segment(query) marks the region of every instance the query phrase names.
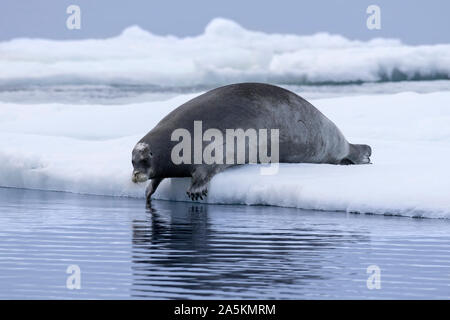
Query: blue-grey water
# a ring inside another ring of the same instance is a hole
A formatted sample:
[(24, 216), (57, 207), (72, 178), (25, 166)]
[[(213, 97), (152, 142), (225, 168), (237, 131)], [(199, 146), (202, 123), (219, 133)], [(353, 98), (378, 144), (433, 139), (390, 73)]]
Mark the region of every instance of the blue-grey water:
[[(188, 299), (312, 299), (377, 298), (450, 299), (450, 221), (446, 220), (310, 211), (286, 208), (254, 206), (208, 205), (179, 202), (154, 201), (151, 208), (146, 209), (142, 199), (119, 198), (0, 188), (0, 299), (32, 298), (93, 299), (117, 298)], [(67, 289), (66, 282), (69, 275), (66, 271), (69, 265), (77, 265), (80, 269), (80, 289)], [(380, 270), (380, 289), (369, 289), (367, 268), (375, 264)]]
[[(149, 84), (139, 84), (113, 83), (109, 84), (81, 83), (47, 83), (41, 80), (35, 81), (30, 80), (25, 82), (5, 81), (0, 79), (0, 101), (30, 105), (44, 103), (95, 104), (105, 104), (110, 105), (136, 103), (168, 99), (186, 93), (197, 93), (212, 89), (222, 84), (185, 87), (162, 87)], [(277, 84), (299, 94), (306, 99), (314, 99), (356, 95), (392, 94), (408, 91), (427, 93), (450, 90), (450, 80), (432, 80), (428, 81), (407, 81), (385, 82), (328, 84), (305, 85), (296, 84)]]

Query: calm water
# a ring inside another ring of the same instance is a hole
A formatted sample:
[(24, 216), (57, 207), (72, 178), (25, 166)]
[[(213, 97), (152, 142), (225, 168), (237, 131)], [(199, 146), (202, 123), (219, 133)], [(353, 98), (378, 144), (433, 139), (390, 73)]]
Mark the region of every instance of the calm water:
[[(76, 84), (58, 84), (46, 83), (42, 81), (18, 84), (13, 81), (4, 81), (0, 80), (0, 101), (32, 105), (38, 103), (98, 104), (126, 104), (169, 99), (181, 94), (198, 93), (212, 89), (221, 85), (185, 87), (160, 87), (153, 85), (134, 85), (122, 83), (110, 84)], [(320, 85), (295, 85), (277, 84), (299, 94), (306, 99), (314, 99), (356, 95), (391, 94), (409, 91), (421, 93), (426, 93), (450, 90), (450, 80), (434, 80), (432, 81), (411, 81), (383, 82), (352, 84)]]
[[(327, 212), (316, 212), (285, 208), (246, 206), (208, 205), (154, 201), (151, 209), (146, 209), (142, 200), (0, 188), (0, 298), (231, 298), (273, 298), (294, 299), (326, 298), (450, 298), (450, 221)], [(81, 290), (66, 289), (67, 267), (74, 264), (81, 268)], [(366, 285), (367, 276), (366, 270), (369, 265), (378, 265), (381, 271), (381, 289), (369, 290)]]

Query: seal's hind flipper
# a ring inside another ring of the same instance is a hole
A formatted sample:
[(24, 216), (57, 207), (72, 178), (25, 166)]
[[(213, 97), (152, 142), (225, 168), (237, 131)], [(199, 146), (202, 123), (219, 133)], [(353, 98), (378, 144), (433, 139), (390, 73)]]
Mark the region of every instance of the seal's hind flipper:
[[(348, 154), (346, 158), (342, 160), (341, 164), (367, 164), (371, 163), (370, 161), (370, 157), (372, 153), (372, 149), (369, 145), (361, 144), (349, 144), (350, 149)], [(352, 163), (345, 162), (348, 161)]]

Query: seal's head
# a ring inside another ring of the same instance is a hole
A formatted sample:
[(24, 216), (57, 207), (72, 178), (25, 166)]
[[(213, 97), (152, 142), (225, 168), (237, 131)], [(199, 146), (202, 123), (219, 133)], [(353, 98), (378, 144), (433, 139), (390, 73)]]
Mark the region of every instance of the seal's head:
[(134, 148), (132, 152), (132, 162), (134, 170), (132, 174), (132, 180), (134, 183), (143, 182), (147, 181), (147, 180), (152, 178), (154, 174), (152, 167), (152, 159), (153, 155), (148, 144), (144, 142), (139, 142)]

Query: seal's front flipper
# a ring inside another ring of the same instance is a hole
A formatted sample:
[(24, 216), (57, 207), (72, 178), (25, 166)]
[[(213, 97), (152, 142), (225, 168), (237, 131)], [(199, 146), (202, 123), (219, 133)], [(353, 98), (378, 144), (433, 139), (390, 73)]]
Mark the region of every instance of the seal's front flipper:
[(145, 192), (146, 196), (146, 200), (147, 206), (151, 201), (151, 196), (156, 190), (159, 185), (163, 179), (161, 178), (154, 178), (156, 179), (152, 179), (150, 183), (148, 185)]
[(198, 167), (193, 171), (192, 176), (192, 180), (191, 184), (186, 193), (191, 200), (196, 200), (200, 199), (203, 200), (203, 197), (206, 197), (208, 192), (207, 186), (213, 176), (217, 173), (217, 168), (210, 166), (204, 166), (202, 167)]

